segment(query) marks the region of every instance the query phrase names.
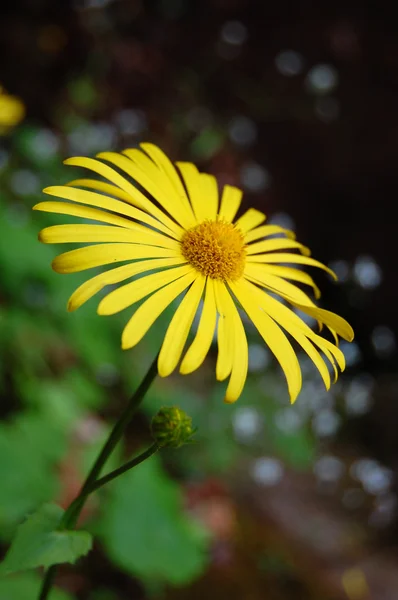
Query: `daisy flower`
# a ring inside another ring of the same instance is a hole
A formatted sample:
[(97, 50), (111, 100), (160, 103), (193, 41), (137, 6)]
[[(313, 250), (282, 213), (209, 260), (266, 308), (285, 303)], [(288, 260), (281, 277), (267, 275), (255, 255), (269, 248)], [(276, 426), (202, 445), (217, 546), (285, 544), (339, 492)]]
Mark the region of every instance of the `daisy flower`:
[[(338, 336), (350, 341), (354, 338), (351, 326), (340, 316), (318, 307), (296, 283), (309, 287), (317, 299), (321, 295), (311, 276), (301, 269), (303, 265), (320, 268), (337, 278), (331, 270), (311, 257), (308, 249), (296, 240), (293, 233), (277, 225), (264, 225), (267, 216), (252, 207), (236, 219), (242, 197), (241, 190), (226, 184), (220, 194), (215, 176), (200, 172), (193, 164), (185, 162), (172, 163), (158, 147), (144, 142), (140, 148), (128, 149), (121, 153), (101, 152), (96, 159), (77, 157), (66, 160), (65, 164), (87, 169), (103, 179), (77, 179), (66, 185), (48, 187), (43, 192), (63, 200), (40, 202), (33, 209), (84, 218), (85, 223), (50, 226), (40, 231), (39, 240), (45, 243), (84, 243), (89, 245), (63, 253), (54, 259), (52, 266), (57, 273), (72, 273), (109, 265), (110, 269), (91, 277), (74, 292), (68, 301), (68, 310), (74, 311), (108, 285), (118, 286), (104, 296), (97, 307), (100, 315), (115, 314), (144, 299), (126, 325), (122, 335), (122, 349), (130, 349), (139, 342), (163, 311), (178, 297), (182, 297), (165, 334), (158, 360), (158, 370), (161, 377), (170, 375), (181, 361), (180, 372), (187, 375), (201, 365), (210, 349), (216, 330), (218, 349), (215, 375), (219, 381), (229, 378), (225, 400), (233, 403), (240, 396), (246, 380), (248, 367), (248, 344), (239, 308), (244, 310), (279, 363), (286, 377), (291, 401), (295, 400), (302, 386), (302, 373), (291, 338), (305, 351), (317, 368), (327, 388), (332, 384), (328, 364), (336, 376), (345, 366), (344, 356), (337, 346)], [(317, 334), (297, 315), (295, 308), (314, 318), (331, 332), (334, 343)], [(197, 311), (200, 315), (197, 329), (188, 349), (183, 353)]]

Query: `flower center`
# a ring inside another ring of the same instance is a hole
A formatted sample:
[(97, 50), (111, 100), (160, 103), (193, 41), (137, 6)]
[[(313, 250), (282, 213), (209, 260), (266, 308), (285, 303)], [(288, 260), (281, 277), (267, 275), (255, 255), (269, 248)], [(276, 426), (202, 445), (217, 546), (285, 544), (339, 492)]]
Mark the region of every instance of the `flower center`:
[(246, 253), (243, 235), (233, 224), (222, 221), (213, 221), (207, 220), (187, 231), (181, 241), (181, 252), (188, 262), (201, 273), (214, 279), (225, 280), (236, 280), (240, 278), (244, 270)]

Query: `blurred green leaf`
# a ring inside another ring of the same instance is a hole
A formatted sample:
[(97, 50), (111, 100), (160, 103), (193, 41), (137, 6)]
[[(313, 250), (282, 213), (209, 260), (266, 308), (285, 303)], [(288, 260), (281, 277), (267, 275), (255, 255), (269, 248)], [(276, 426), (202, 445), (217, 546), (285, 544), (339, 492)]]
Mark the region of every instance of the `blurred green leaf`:
[(208, 159), (218, 152), (224, 143), (225, 137), (224, 132), (213, 127), (207, 127), (191, 142), (191, 151), (194, 158), (199, 159)]
[(111, 558), (120, 567), (146, 580), (169, 582), (175, 585), (180, 585), (188, 582), (200, 575), (206, 564), (206, 541), (204, 532), (183, 513), (181, 493), (178, 485), (168, 478), (162, 469), (159, 458), (155, 456), (114, 482), (109, 488), (110, 494), (107, 506), (105, 507), (100, 530), (100, 534)]
[(68, 88), (72, 101), (76, 103), (79, 106), (86, 108), (90, 108), (95, 106), (99, 100), (99, 96), (97, 91), (92, 81), (87, 77), (80, 77), (69, 82)]
[(307, 469), (313, 464), (315, 456), (315, 446), (313, 437), (305, 425), (304, 425), (294, 432), (286, 433), (278, 429), (273, 423), (273, 427), (268, 428), (267, 435), (269, 435), (271, 444), (275, 453), (287, 463), (296, 470)]
[[(42, 580), (40, 576), (34, 573), (21, 573), (19, 574), (0, 579), (0, 600), (30, 600), (38, 597), (42, 582)], [(49, 600), (73, 600), (70, 595), (63, 591), (55, 588), (51, 592), (49, 595)]]
[(2, 483), (0, 498), (0, 535), (2, 539), (9, 539), (15, 527), (27, 513), (56, 494), (58, 485), (58, 481), (55, 466), (65, 452), (67, 431), (41, 413), (32, 411), (23, 413), (16, 419), (9, 423), (0, 425), (0, 479)]
[(87, 554), (92, 546), (92, 537), (88, 532), (80, 531), (57, 530), (64, 513), (62, 508), (53, 504), (45, 504), (36, 512), (29, 517), (18, 529), (15, 537), (0, 567), (0, 574), (6, 574), (38, 567), (48, 567), (52, 565), (66, 562), (75, 563), (78, 558)]

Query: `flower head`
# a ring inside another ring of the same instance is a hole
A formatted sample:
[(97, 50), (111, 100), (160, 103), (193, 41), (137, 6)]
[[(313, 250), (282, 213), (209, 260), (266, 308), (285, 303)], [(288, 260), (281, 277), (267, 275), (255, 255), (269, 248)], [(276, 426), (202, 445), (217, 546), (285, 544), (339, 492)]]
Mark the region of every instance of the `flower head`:
[[(245, 331), (238, 307), (243, 309), (281, 365), (287, 380), (291, 401), (296, 399), (302, 384), (300, 364), (287, 334), (296, 341), (314, 362), (327, 388), (332, 384), (327, 362), (331, 364), (337, 379), (338, 367), (343, 370), (345, 366), (344, 356), (337, 346), (338, 335), (347, 340), (353, 340), (353, 330), (343, 318), (316, 305), (310, 297), (292, 281), (309, 286), (317, 299), (320, 293), (311, 276), (301, 270), (300, 265), (316, 266), (335, 276), (331, 270), (311, 257), (307, 248), (295, 240), (293, 233), (277, 225), (264, 225), (265, 214), (251, 208), (236, 219), (243, 193), (233, 186), (225, 185), (220, 198), (215, 176), (200, 173), (192, 163), (177, 162), (175, 166), (158, 147), (145, 142), (140, 149), (127, 149), (123, 153), (103, 152), (95, 159), (78, 157), (65, 160), (66, 164), (88, 169), (104, 179), (78, 179), (66, 185), (46, 188), (43, 192), (65, 200), (41, 202), (33, 209), (79, 217), (97, 224), (57, 225), (42, 230), (38, 238), (45, 243), (83, 242), (90, 245), (61, 254), (53, 262), (53, 269), (59, 273), (71, 273), (111, 264), (110, 269), (89, 279), (74, 292), (69, 300), (68, 307), (72, 312), (108, 285), (122, 284), (108, 293), (99, 303), (98, 313), (102, 315), (114, 314), (146, 298), (127, 323), (122, 335), (122, 348), (127, 349), (136, 345), (164, 310), (179, 296), (183, 297), (168, 327), (159, 356), (158, 367), (160, 376), (167, 376), (174, 371), (183, 356), (179, 372), (186, 374), (196, 370), (204, 361), (217, 330), (218, 353), (215, 375), (219, 381), (229, 378), (225, 400), (232, 403), (240, 396), (247, 376), (248, 348)], [(293, 310), (298, 309), (329, 328), (336, 344), (315, 333)], [(196, 334), (184, 355), (184, 347), (202, 299), (203, 305)], [(276, 299), (275, 294), (292, 305), (292, 309)]]
[(170, 447), (177, 448), (191, 441), (192, 435), (196, 432), (192, 425), (192, 418), (187, 415), (183, 410), (176, 406), (170, 407), (162, 407), (153, 418), (151, 424), (151, 430), (152, 436), (159, 446), (164, 447)]

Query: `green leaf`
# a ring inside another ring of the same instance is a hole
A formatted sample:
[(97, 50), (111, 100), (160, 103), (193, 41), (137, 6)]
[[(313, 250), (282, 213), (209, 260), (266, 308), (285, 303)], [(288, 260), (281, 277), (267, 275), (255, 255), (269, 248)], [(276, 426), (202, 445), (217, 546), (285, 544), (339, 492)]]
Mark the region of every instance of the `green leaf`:
[[(42, 578), (35, 573), (24, 573), (14, 576), (10, 576), (6, 578), (0, 579), (0, 600), (25, 600), (38, 598), (42, 583)], [(53, 588), (50, 593), (49, 600), (72, 600), (71, 596), (65, 592), (59, 589)]]
[(0, 568), (0, 574), (6, 574), (38, 567), (48, 567), (52, 565), (66, 562), (73, 563), (80, 557), (88, 553), (92, 546), (92, 537), (88, 532), (80, 531), (57, 530), (64, 512), (59, 506), (52, 504), (45, 504), (19, 527), (11, 546)]
[(201, 131), (191, 144), (191, 152), (196, 159), (209, 159), (220, 150), (225, 140), (225, 133), (213, 127), (208, 127)]
[(58, 492), (59, 483), (55, 467), (65, 452), (66, 436), (67, 432), (40, 411), (28, 411), (21, 414), (12, 421), (0, 425), (0, 478), (1, 482), (0, 507), (0, 538), (8, 541), (14, 533), (16, 527), (26, 515), (32, 512), (49, 498), (54, 497)]
[(206, 538), (203, 531), (183, 513), (181, 493), (178, 485), (166, 476), (163, 471), (158, 457), (154, 456), (113, 483), (109, 490), (110, 495), (108, 503), (104, 508), (100, 534), (111, 558), (118, 566), (148, 582), (169, 582), (176, 585), (181, 585), (190, 581), (200, 575), (206, 564)]

